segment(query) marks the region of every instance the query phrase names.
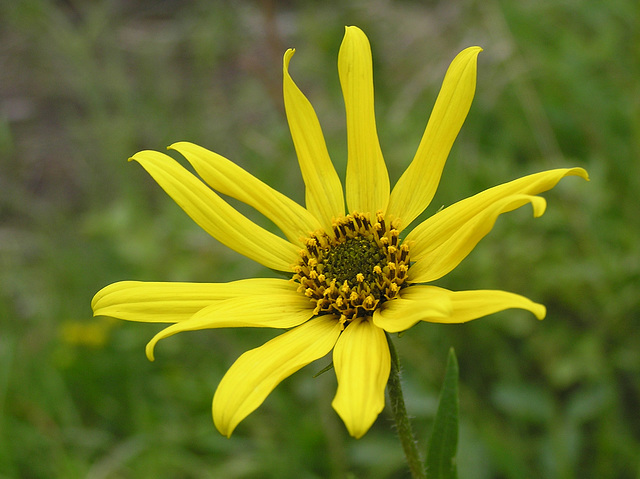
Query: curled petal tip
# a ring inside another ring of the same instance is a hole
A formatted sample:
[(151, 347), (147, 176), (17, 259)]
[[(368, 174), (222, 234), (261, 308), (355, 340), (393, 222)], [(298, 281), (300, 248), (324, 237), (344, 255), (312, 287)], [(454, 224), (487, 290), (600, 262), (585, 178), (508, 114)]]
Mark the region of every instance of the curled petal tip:
[(471, 46), (464, 49), (458, 53), (457, 57), (462, 56), (460, 57), (468, 56), (472, 57), (474, 60), (483, 50), (483, 48), (479, 46)]
[(147, 357), (149, 361), (153, 362), (155, 360), (154, 353), (154, 348), (157, 341), (155, 338), (150, 341), (147, 344), (145, 348), (145, 352)]
[(138, 161), (139, 158), (141, 154), (144, 154), (144, 150), (136, 153), (130, 157), (129, 156), (128, 161)]
[(478, 55), (484, 50), (478, 46), (472, 46), (466, 48), (459, 53), (454, 60), (454, 62), (458, 60), (476, 63)]
[(590, 181), (590, 178), (588, 173), (585, 169), (581, 168), (577, 168), (576, 171), (577, 175), (581, 177), (587, 181)]
[(533, 197), (531, 202), (533, 209), (533, 214), (535, 218), (541, 217), (545, 213), (547, 204), (546, 200), (542, 197), (537, 196)]
[(143, 150), (134, 154), (133, 156), (129, 157), (127, 161), (140, 161), (141, 157), (145, 157), (143, 156), (150, 154), (148, 153), (154, 154), (157, 152), (150, 150)]
[(288, 69), (290, 61), (292, 57), (295, 53), (295, 49), (291, 48), (289, 50), (288, 48), (284, 54), (283, 61), (283, 70), (286, 76), (287, 74), (288, 76)]
[(171, 150), (180, 151), (180, 147), (185, 149), (190, 147), (194, 147), (197, 149), (203, 149), (202, 147), (186, 141), (179, 141), (171, 144), (172, 145), (167, 146), (167, 150)]
[(587, 181), (591, 181), (588, 173), (584, 168), (580, 167), (574, 167), (565, 170), (566, 172), (564, 176), (578, 176), (582, 178)]
[(228, 427), (227, 425), (220, 424), (219, 421), (216, 421), (216, 415), (214, 411), (212, 405), (212, 411), (213, 421), (215, 426), (219, 433), (228, 439), (230, 438), (235, 428)]
[(345, 36), (344, 34), (345, 39), (349, 36), (355, 35), (359, 35), (366, 38), (366, 35), (359, 27), (355, 26), (345, 26)]

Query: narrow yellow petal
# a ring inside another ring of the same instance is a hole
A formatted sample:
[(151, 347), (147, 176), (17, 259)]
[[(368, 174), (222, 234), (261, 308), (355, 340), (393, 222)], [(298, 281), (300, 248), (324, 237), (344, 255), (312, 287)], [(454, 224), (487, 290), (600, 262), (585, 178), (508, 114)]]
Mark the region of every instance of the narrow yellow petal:
[(172, 323), (186, 320), (200, 310), (220, 301), (256, 293), (265, 294), (278, 293), (284, 291), (296, 291), (296, 285), (288, 280), (267, 278), (256, 278), (224, 283), (198, 283), (125, 281), (114, 283), (103, 288), (94, 297), (91, 305), (95, 316), (102, 315), (130, 321)]
[(390, 355), (387, 340), (384, 331), (376, 326), (369, 320), (357, 319), (348, 325), (336, 343), (333, 355), (333, 360), (338, 383), (337, 393), (332, 403), (333, 407), (342, 419), (351, 435), (356, 438), (362, 437), (369, 429), (379, 414), (383, 410), (385, 402), (384, 393), (390, 370)]
[(260, 227), (241, 214), (170, 157), (158, 152), (146, 150), (135, 154), (131, 159), (140, 163), (154, 179), (195, 222), (211, 235), (226, 246), (267, 267), (281, 271), (291, 271), (291, 266), (298, 261), (298, 247)]
[(431, 322), (461, 323), (476, 319), (491, 314), (508, 309), (516, 308), (530, 311), (541, 321), (546, 315), (546, 309), (544, 305), (534, 302), (523, 296), (514, 293), (498, 290), (473, 290), (471, 291), (457, 291), (451, 292), (451, 299), (453, 306), (453, 311), (450, 317), (445, 321), (439, 321), (437, 317)]
[[(546, 207), (546, 202), (544, 198), (538, 196), (524, 195), (512, 195), (497, 201), (475, 216), (466, 223), (461, 225), (455, 233), (451, 235), (435, 249), (426, 254), (421, 255), (409, 269), (408, 274), (408, 281), (412, 283), (421, 283), (433, 281), (443, 276), (455, 268), (475, 247), (480, 240), (490, 232), (500, 214), (511, 211), (528, 203), (532, 204), (535, 217), (542, 216)], [(423, 249), (420, 238), (410, 245), (419, 250)]]
[(428, 310), (433, 307), (434, 297), (440, 299), (444, 296), (448, 297), (450, 309), (448, 314), (440, 315), (434, 315), (426, 314), (417, 320), (438, 323), (445, 323), (450, 324), (467, 322), (491, 314), (508, 309), (516, 308), (530, 311), (539, 319), (543, 319), (546, 314), (546, 308), (542, 305), (534, 302), (523, 296), (517, 294), (499, 290), (450, 291), (439, 287), (424, 285), (415, 285), (402, 290), (402, 301), (389, 301), (388, 314), (393, 315), (400, 321), (405, 313), (418, 318), (421, 309)]
[(311, 320), (271, 340), (260, 347), (246, 352), (240, 356), (227, 372), (219, 384), (213, 399), (212, 410), (214, 423), (222, 434), (229, 437), (237, 425), (252, 412), (259, 407), (270, 393), (281, 381), (311, 362), (324, 356), (332, 349), (340, 333), (340, 323), (331, 316), (322, 316)]
[(311, 104), (294, 82), (288, 71), (289, 63), (294, 53), (294, 49), (288, 49), (284, 56), (283, 69), (283, 92), (285, 109), (290, 130), (306, 189), (305, 194), (306, 207), (321, 223), (325, 231), (331, 231), (333, 219), (345, 215), (344, 196), (342, 185), (329, 156), (321, 127), (315, 112)]
[(290, 241), (295, 244), (303, 245), (302, 239), (321, 228), (320, 223), (310, 212), (286, 196), (272, 188), (229, 160), (216, 153), (189, 142), (179, 142), (168, 147), (181, 153), (195, 169), (199, 176), (215, 190), (223, 194), (239, 200), (251, 206), (275, 223)]
[(447, 318), (451, 316), (453, 309), (448, 292), (440, 288), (429, 286), (414, 286), (401, 289), (399, 298), (386, 302), (374, 313), (373, 320), (375, 325), (390, 333), (405, 331), (420, 321), (436, 321)]
[(418, 149), (412, 162), (394, 187), (390, 197), (387, 215), (390, 219), (399, 219), (401, 228), (406, 227), (429, 205), (436, 191), (448, 155), (469, 111), (475, 92), (476, 84), (477, 56), (483, 50), (478, 46), (467, 48), (457, 55), (448, 69)]
[(551, 189), (563, 178), (567, 176), (579, 176), (588, 180), (587, 172), (581, 168), (568, 168), (549, 170), (526, 176), (491, 188), (456, 203), (440, 211), (420, 224), (409, 233), (404, 241), (412, 242), (411, 256), (412, 260), (417, 260), (436, 249), (458, 232), (462, 225), (466, 223), (496, 202), (509, 196), (518, 194), (535, 195)]
[(341, 85), (345, 102), (348, 149), (348, 159), (346, 177), (346, 196), (349, 212), (357, 212), (374, 214), (379, 211), (385, 212), (389, 198), (389, 180), (387, 170), (380, 147), (375, 121), (372, 59), (370, 45), (366, 36), (358, 27), (347, 27), (339, 53), (338, 66)]
[(146, 353), (149, 360), (154, 361), (153, 351), (158, 341), (180, 332), (206, 329), (232, 327), (254, 327), (287, 328), (298, 326), (312, 317), (314, 306), (308, 298), (295, 290), (277, 289), (263, 294), (254, 293), (216, 302), (196, 312), (188, 319), (169, 326), (156, 334), (146, 346)]

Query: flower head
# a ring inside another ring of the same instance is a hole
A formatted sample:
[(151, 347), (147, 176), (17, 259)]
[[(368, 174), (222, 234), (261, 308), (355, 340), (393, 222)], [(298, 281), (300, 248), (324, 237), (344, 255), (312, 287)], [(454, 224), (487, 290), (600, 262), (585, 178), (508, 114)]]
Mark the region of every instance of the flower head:
[[(348, 27), (339, 54), (338, 69), (345, 102), (348, 148), (345, 192), (332, 163), (314, 109), (287, 72), (294, 50), (284, 54), (283, 87), (285, 110), (306, 189), (305, 208), (275, 190), (225, 158), (192, 143), (180, 142), (169, 147), (183, 155), (207, 185), (166, 154), (145, 150), (133, 156), (194, 221), (223, 244), (265, 266), (286, 273), (290, 279), (248, 279), (224, 283), (165, 283), (124, 281), (109, 285), (95, 295), (92, 304), (95, 314), (136, 321), (174, 323), (158, 333), (147, 345), (147, 355), (152, 361), (156, 342), (181, 331), (228, 327), (268, 327), (288, 330), (265, 344), (241, 355), (221, 380), (213, 400), (213, 419), (220, 432), (229, 437), (239, 422), (257, 408), (282, 379), (332, 351), (338, 389), (332, 404), (353, 437), (363, 436), (384, 407), (384, 391), (391, 367), (387, 333), (404, 331), (419, 322), (462, 323), (508, 308), (526, 309), (542, 320), (546, 308), (518, 294), (495, 290), (451, 291), (429, 284), (452, 271), (490, 230), (499, 215), (531, 203), (535, 217), (542, 215), (547, 203), (538, 194), (554, 187), (566, 175), (589, 177), (582, 168), (548, 170), (496, 186), (439, 211), (407, 233), (405, 229), (429, 204), (434, 195), (449, 151), (468, 113), (475, 91), (478, 47), (465, 48), (451, 63), (414, 159), (392, 190), (377, 135), (374, 111), (371, 50), (366, 35), (356, 27)], [(217, 193), (228, 195), (255, 208), (278, 226), (285, 238), (261, 228), (229, 205)]]

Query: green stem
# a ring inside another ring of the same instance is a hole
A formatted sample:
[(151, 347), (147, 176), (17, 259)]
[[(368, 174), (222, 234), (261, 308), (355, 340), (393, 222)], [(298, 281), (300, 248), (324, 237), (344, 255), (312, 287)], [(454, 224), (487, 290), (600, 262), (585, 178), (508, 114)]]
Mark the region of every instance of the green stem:
[(406, 411), (400, 378), (400, 367), (397, 352), (388, 334), (387, 336), (391, 357), (391, 370), (387, 386), (390, 399), (391, 408), (396, 426), (397, 433), (401, 442), (410, 471), (413, 479), (425, 479), (426, 477), (423, 462), (419, 453), (417, 443), (414, 437), (411, 424)]

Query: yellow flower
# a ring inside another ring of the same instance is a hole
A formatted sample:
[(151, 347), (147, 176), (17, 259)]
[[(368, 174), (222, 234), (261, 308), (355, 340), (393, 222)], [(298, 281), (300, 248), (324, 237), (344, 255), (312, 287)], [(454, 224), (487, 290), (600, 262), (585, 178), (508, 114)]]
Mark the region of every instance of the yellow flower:
[[(278, 337), (241, 355), (222, 379), (213, 398), (213, 418), (218, 431), (229, 437), (239, 422), (255, 410), (284, 378), (332, 351), (338, 386), (332, 405), (356, 439), (366, 433), (384, 407), (384, 392), (390, 370), (390, 354), (386, 334), (403, 331), (419, 322), (460, 323), (509, 308), (529, 309), (539, 320), (545, 316), (545, 307), (517, 294), (495, 290), (451, 291), (425, 284), (438, 279), (454, 269), (489, 231), (499, 215), (530, 203), (535, 217), (542, 215), (547, 204), (538, 194), (554, 187), (564, 176), (573, 175), (589, 178), (582, 168), (548, 170), (496, 186), (445, 208), (404, 235), (403, 230), (428, 206), (436, 191), (446, 158), (469, 110), (475, 91), (478, 47), (469, 47), (456, 56), (449, 68), (415, 157), (392, 190), (376, 132), (370, 44), (362, 30), (348, 26), (339, 52), (338, 69), (346, 107), (348, 154), (345, 192), (331, 161), (315, 111), (291, 78), (287, 69), (295, 50), (289, 50), (284, 54), (283, 88), (286, 113), (306, 188), (304, 208), (225, 158), (192, 143), (180, 142), (170, 146), (185, 157), (208, 186), (170, 157), (156, 151), (142, 151), (133, 156), (196, 223), (223, 244), (269, 268), (286, 273), (291, 279), (248, 279), (225, 283), (165, 283), (124, 281), (103, 288), (92, 300), (93, 313), (132, 321), (173, 323), (151, 339), (145, 352), (151, 361), (157, 341), (179, 332), (221, 327), (264, 327), (288, 329)], [(235, 198), (255, 208), (278, 226), (286, 240), (258, 226), (223, 200), (216, 192)]]
[(84, 346), (94, 348), (101, 348), (108, 342), (111, 331), (115, 323), (111, 318), (103, 318), (102, 320), (89, 323), (79, 320), (66, 320), (61, 324), (59, 333), (62, 341), (69, 345), (78, 346)]

